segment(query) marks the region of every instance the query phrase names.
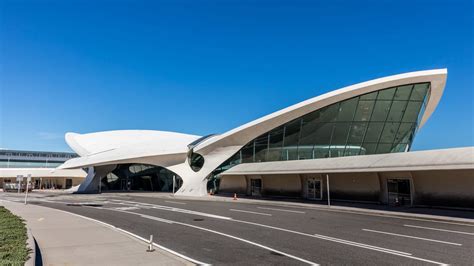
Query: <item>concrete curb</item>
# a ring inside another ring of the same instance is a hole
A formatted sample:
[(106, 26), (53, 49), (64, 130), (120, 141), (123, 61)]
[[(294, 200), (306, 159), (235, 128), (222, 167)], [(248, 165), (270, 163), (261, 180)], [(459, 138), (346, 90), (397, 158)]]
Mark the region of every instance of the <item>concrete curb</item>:
[(30, 229), (28, 227), (27, 230), (27, 235), (28, 237), (27, 242), (27, 246), (30, 251), (29, 254), (29, 259), (25, 262), (25, 266), (35, 266), (36, 264), (36, 247), (34, 237), (32, 234)]

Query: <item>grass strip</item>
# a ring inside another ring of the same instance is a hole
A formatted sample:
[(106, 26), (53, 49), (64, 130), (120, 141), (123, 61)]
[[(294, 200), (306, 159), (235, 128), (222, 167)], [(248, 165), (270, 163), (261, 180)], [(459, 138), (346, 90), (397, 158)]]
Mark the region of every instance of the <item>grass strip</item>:
[(8, 210), (2, 206), (0, 206), (0, 265), (23, 265), (29, 257), (28, 255), (30, 251), (27, 245), (27, 238), (28, 240), (27, 231), (23, 219), (13, 214)]

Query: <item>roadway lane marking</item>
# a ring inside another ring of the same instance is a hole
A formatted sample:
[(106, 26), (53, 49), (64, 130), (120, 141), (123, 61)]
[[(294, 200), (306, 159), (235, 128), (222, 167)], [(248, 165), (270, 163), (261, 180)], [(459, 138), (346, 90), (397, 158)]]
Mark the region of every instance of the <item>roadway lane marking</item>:
[(410, 227), (423, 229), (432, 230), (447, 232), (462, 234), (470, 235), (474, 235), (474, 233), (465, 232), (452, 230), (443, 229), (428, 227), (418, 226), (414, 225), (410, 225), (404, 224), (405, 227)]
[(230, 211), (239, 212), (248, 213), (260, 215), (267, 216), (272, 216), (271, 214), (265, 213), (256, 212), (243, 210), (233, 209), (229, 209)]
[(389, 218), (407, 220), (411, 220), (427, 222), (435, 223), (450, 224), (464, 226), (474, 227), (474, 224), (470, 224), (458, 222), (454, 222), (435, 220), (430, 220), (428, 217), (426, 218), (402, 217), (389, 214), (366, 213), (364, 213), (352, 210), (344, 210), (328, 209), (325, 207), (316, 207), (318, 206), (312, 207), (298, 206), (278, 205), (270, 205), (273, 206), (295, 208), (308, 210), (319, 211), (333, 212), (340, 213), (346, 213), (367, 216), (371, 216)]
[(358, 247), (367, 249), (381, 252), (395, 255), (412, 259), (426, 262), (439, 265), (449, 265), (444, 263), (412, 256), (413, 254), (400, 251), (388, 249), (380, 247), (365, 244), (346, 240), (315, 234), (313, 235), (301, 232), (291, 230), (272, 226), (251, 222), (240, 220), (232, 219), (232, 221), (248, 224), (264, 227), (291, 233), (312, 237), (339, 243)]
[(114, 209), (123, 210), (136, 210), (141, 208), (138, 207), (117, 207)]
[(168, 203), (180, 204), (184, 205), (188, 203), (181, 202), (171, 201), (164, 201)]
[(143, 203), (131, 201), (119, 200), (112, 200), (118, 202), (119, 202), (124, 205), (136, 206), (145, 207), (162, 210), (177, 212), (188, 214), (196, 215), (213, 218), (227, 220), (229, 220), (233, 218), (223, 216), (206, 213), (184, 209), (169, 206), (152, 204), (147, 203)]
[[(317, 234), (313, 235), (296, 231), (291, 230), (277, 227), (239, 220), (234, 219), (227, 217), (226, 221), (227, 220), (249, 224), (273, 229), (312, 237), (343, 244), (354, 246), (386, 253), (395, 255), (409, 258), (430, 263), (441, 265), (446, 265), (446, 264), (439, 262), (434, 261), (412, 256), (412, 254), (400, 251), (388, 249), (356, 242), (340, 239)], [(167, 206), (163, 206), (168, 208), (160, 208), (163, 210), (174, 211), (171, 209), (176, 209), (178, 208), (172, 208)], [(126, 201), (124, 202), (129, 202), (135, 204), (140, 202)], [(161, 205), (145, 204), (151, 206), (159, 206)], [(180, 212), (187, 213), (187, 212), (180, 211)], [(180, 210), (186, 210), (184, 209), (178, 209)], [(217, 215), (211, 215), (212, 217)]]
[[(72, 212), (54, 208), (46, 206), (42, 206), (42, 207), (54, 209), (54, 210), (79, 217), (83, 219), (89, 220), (110, 228), (110, 229), (118, 231), (133, 237), (144, 242), (148, 244), (149, 240), (130, 232), (115, 226), (89, 217), (77, 214)], [(153, 242), (152, 244), (156, 247), (179, 257), (183, 259), (191, 262), (197, 265), (210, 265), (212, 264), (202, 262), (198, 260), (194, 259), (182, 254), (175, 251)], [(97, 209), (112, 210), (114, 209), (109, 209), (100, 207), (96, 207), (84, 206), (87, 207)], [(161, 222), (166, 222), (166, 220), (155, 217), (149, 216)], [(114, 210), (116, 211), (121, 212), (134, 213), (132, 212), (118, 210)], [(58, 203), (57, 201), (53, 203)]]
[(268, 210), (281, 211), (286, 212), (297, 213), (304, 214), (307, 212), (299, 211), (292, 210), (282, 209), (274, 208), (262, 207), (258, 207), (256, 208)]
[(428, 241), (440, 243), (447, 244), (451, 245), (462, 246), (462, 244), (450, 242), (437, 240), (425, 238), (418, 237), (406, 235), (393, 233), (380, 231), (368, 229), (361, 229), (364, 231), (378, 233), (383, 234), (396, 236), (408, 238), (423, 240)]
[(319, 264), (304, 259), (284, 252), (280, 251), (258, 243), (245, 239), (235, 236), (231, 235), (221, 232), (202, 227), (194, 225), (176, 221), (165, 219), (143, 214), (128, 211), (116, 210), (118, 209), (99, 208), (106, 210), (122, 212), (126, 213), (140, 216), (140, 217), (154, 220), (170, 224), (175, 224), (193, 228), (209, 232), (220, 235), (240, 241), (249, 244), (265, 249), (270, 251), (299, 261), (307, 264), (314, 265), (319, 265)]

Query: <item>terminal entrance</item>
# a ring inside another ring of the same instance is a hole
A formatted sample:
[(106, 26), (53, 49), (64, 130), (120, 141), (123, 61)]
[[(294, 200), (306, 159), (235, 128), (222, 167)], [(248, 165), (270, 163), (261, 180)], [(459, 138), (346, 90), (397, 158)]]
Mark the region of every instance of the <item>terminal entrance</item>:
[(180, 177), (167, 169), (162, 167), (152, 165), (140, 164), (123, 164), (116, 167), (116, 168), (101, 179), (100, 187), (100, 191), (145, 191), (168, 192), (175, 192), (182, 186), (182, 181)]
[(321, 180), (314, 178), (310, 178), (308, 179), (307, 180), (307, 184), (306, 188), (307, 188), (306, 194), (307, 199), (314, 200), (321, 200), (322, 198), (321, 184)]
[(261, 196), (261, 193), (262, 183), (261, 179), (251, 179), (251, 196)]
[(410, 180), (408, 179), (388, 179), (387, 182), (388, 200), (388, 204), (392, 206), (402, 206), (411, 205), (411, 197)]

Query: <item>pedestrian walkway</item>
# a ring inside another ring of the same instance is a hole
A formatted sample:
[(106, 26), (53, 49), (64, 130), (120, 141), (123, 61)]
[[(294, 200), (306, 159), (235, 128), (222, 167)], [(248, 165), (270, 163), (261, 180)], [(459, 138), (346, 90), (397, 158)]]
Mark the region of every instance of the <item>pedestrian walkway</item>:
[(0, 205), (4, 206), (13, 213), (23, 218), (31, 231), (39, 247), (43, 265), (166, 265), (194, 265), (182, 259), (158, 248), (153, 252), (146, 252), (147, 247), (146, 243), (113, 228), (79, 216), (50, 208), (5, 201), (0, 201)]

